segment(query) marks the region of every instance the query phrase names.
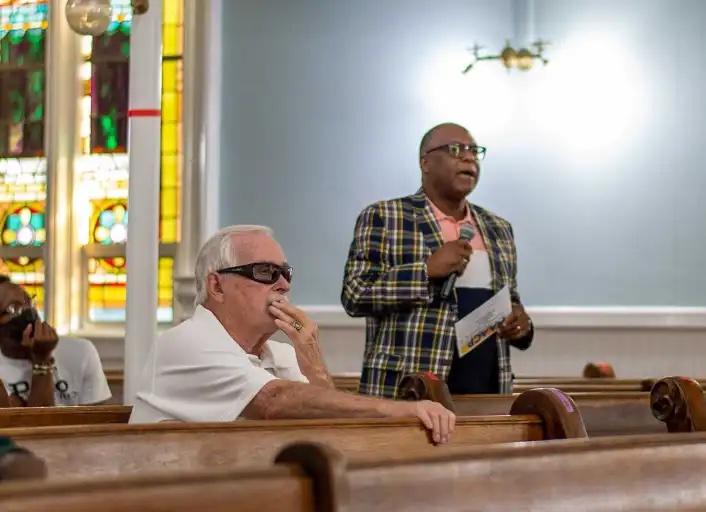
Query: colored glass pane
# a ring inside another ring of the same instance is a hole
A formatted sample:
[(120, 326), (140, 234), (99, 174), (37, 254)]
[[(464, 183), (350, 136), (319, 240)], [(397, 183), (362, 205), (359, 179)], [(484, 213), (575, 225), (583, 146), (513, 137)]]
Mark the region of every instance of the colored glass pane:
[(17, 247), (42, 246), (46, 240), (45, 220), (44, 205), (40, 203), (27, 203), (21, 204), (0, 205), (0, 208), (3, 212), (2, 230), (0, 233), (0, 240), (3, 246)]
[(42, 312), (44, 307), (44, 262), (42, 258), (18, 257), (20, 258), (0, 258), (0, 273), (8, 276), (14, 283), (18, 284), (24, 288), (30, 296), (33, 296), (38, 311)]
[(98, 243), (103, 245), (107, 245), (125, 243), (127, 238), (127, 225), (128, 221), (127, 206), (126, 201), (102, 200), (92, 202), (92, 215), (90, 239), (92, 243)]
[(128, 122), (127, 117), (129, 82), (129, 46), (132, 18), (131, 9), (129, 0), (112, 0), (111, 4), (113, 8), (112, 21), (104, 35), (87, 39), (90, 43), (83, 52), (86, 60), (91, 63), (90, 73), (82, 73), (84, 94), (90, 99), (90, 113), (87, 104), (82, 104), (82, 116), (90, 116), (87, 121), (82, 122), (81, 135), (81, 145), (84, 153), (123, 153), (127, 151)]
[(46, 2), (13, 2), (0, 6), (0, 157), (42, 156), (44, 151), (45, 56), (47, 17), (48, 12)]
[(183, 5), (181, 1), (163, 0), (163, 43), (162, 92), (161, 175), (160, 214), (160, 240), (164, 243), (176, 243), (179, 238), (179, 211), (182, 149), (181, 145), (182, 135), (182, 112), (183, 90), (182, 63)]
[[(88, 304), (88, 317), (93, 322), (123, 322), (125, 318), (126, 284), (126, 267), (124, 258), (90, 258), (88, 272), (89, 291)], [(158, 264), (158, 309), (157, 318), (159, 322), (171, 322), (173, 318), (173, 311), (172, 307), (173, 297), (172, 283), (173, 279), (173, 258), (161, 257)]]
[[(115, 206), (127, 204), (128, 181), (127, 132), (127, 120), (129, 76), (129, 41), (132, 21), (129, 0), (112, 0), (113, 20), (106, 34), (97, 38), (83, 38), (81, 49), (85, 61), (80, 73), (84, 97), (81, 101), (80, 147), (83, 154), (77, 161), (77, 197), (86, 207), (77, 217), (82, 242), (109, 246), (124, 240), (127, 233), (127, 213), (122, 221), (116, 220)], [(160, 243), (177, 243), (179, 235), (179, 210), (182, 149), (182, 64), (183, 42), (183, 0), (163, 0), (163, 58), (162, 67), (161, 130)], [(123, 321), (124, 312), (124, 268), (108, 267), (106, 259), (92, 258), (89, 270), (89, 318), (93, 321)], [(172, 275), (172, 259), (160, 257), (159, 291), (160, 303), (158, 316), (162, 322), (171, 319)]]

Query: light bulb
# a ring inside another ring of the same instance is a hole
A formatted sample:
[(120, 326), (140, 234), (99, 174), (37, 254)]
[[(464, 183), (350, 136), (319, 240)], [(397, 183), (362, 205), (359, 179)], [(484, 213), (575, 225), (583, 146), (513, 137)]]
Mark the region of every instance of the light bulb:
[(503, 49), (500, 55), (501, 60), (504, 66), (508, 69), (515, 67), (517, 62), (517, 52), (508, 44)]
[(532, 68), (533, 62), (533, 56), (531, 52), (525, 48), (521, 48), (517, 53), (517, 62), (516, 64), (518, 69), (523, 71), (527, 71)]
[(72, 29), (76, 32), (82, 35), (99, 36), (105, 32), (111, 21), (112, 8), (109, 0), (68, 0), (66, 4), (65, 13), (67, 21)]

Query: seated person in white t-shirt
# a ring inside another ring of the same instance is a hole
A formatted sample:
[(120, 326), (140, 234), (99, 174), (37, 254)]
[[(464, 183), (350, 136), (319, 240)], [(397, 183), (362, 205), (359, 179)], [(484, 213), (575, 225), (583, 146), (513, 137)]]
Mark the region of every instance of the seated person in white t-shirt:
[[(455, 415), (436, 402), (403, 402), (355, 395), (335, 390), (320, 351), (317, 325), (300, 310), (287, 301), (292, 271), (279, 244), (273, 239), (271, 229), (259, 226), (231, 226), (218, 232), (201, 247), (196, 264), (196, 309), (191, 318), (159, 336), (152, 348), (141, 376), (130, 423), (145, 423), (175, 420), (196, 422), (215, 421), (230, 421), (240, 418), (262, 419), (360, 417), (418, 417), (433, 434), (434, 442), (446, 442), (454, 428)], [(289, 337), (291, 345), (268, 339), (278, 328)]]
[(19, 286), (11, 282), (7, 276), (0, 275), (0, 378), (9, 397), (9, 404), (14, 407), (31, 406), (79, 405), (95, 404), (108, 400), (111, 395), (97, 351), (90, 341), (82, 339), (58, 337), (55, 331), (48, 323), (41, 321), (27, 293)]

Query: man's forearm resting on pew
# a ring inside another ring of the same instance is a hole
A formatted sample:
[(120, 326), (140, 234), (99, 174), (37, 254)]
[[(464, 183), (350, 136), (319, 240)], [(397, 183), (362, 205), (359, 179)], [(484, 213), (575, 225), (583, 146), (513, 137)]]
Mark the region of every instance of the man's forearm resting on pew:
[(431, 433), (435, 443), (447, 443), (455, 425), (455, 415), (436, 402), (426, 401), (413, 402), (395, 401), (355, 395), (331, 389), (278, 379), (265, 384), (244, 410), (243, 416), (250, 419), (276, 419), (358, 417), (417, 417)]

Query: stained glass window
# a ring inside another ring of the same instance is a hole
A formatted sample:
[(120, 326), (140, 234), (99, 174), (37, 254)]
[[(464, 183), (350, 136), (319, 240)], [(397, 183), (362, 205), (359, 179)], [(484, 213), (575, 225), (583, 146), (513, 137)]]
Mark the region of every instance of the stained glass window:
[(92, 204), (94, 212), (92, 224), (91, 242), (105, 245), (125, 243), (127, 238), (127, 224), (128, 218), (126, 202), (122, 201), (114, 202), (110, 200), (102, 200)]
[(37, 309), (41, 312), (44, 306), (44, 261), (42, 257), (34, 258), (26, 256), (20, 256), (16, 258), (0, 258), (0, 274), (6, 275), (10, 277), (12, 281), (22, 286), (27, 292), (34, 299)]
[(44, 2), (16, 2), (5, 2), (0, 8), (0, 157), (40, 156), (44, 154), (44, 110), (45, 88), (45, 49), (48, 7)]
[[(87, 278), (89, 283), (88, 315), (91, 322), (112, 322), (124, 320), (125, 290), (124, 242), (127, 238), (128, 215), (127, 210), (128, 181), (127, 130), (130, 36), (132, 17), (129, 0), (112, 0), (113, 19), (106, 33), (98, 38), (82, 38), (83, 64), (81, 70), (83, 91), (80, 135), (82, 154), (76, 166), (79, 203), (85, 205), (78, 221), (81, 240), (88, 247), (100, 246), (100, 258), (96, 250), (88, 250)], [(180, 229), (179, 203), (181, 172), (182, 106), (183, 0), (163, 0), (163, 51), (161, 108), (162, 112), (161, 127), (160, 246), (159, 281), (159, 321), (171, 321), (173, 251), (162, 255), (164, 248), (178, 242)], [(111, 258), (104, 257), (107, 251), (111, 253)]]
[(13, 281), (23, 286), (35, 300), (39, 310), (43, 310), (45, 273), (42, 249), (45, 242), (46, 161), (44, 156), (45, 84), (46, 31), (48, 24), (48, 7), (46, 2), (38, 1), (1, 0), (0, 5), (0, 273), (8, 275)]
[(11, 247), (17, 247), (40, 246), (44, 244), (46, 237), (44, 204), (37, 202), (12, 205), (5, 213), (2, 228), (1, 236), (3, 245)]
[[(89, 287), (88, 316), (90, 321), (97, 322), (125, 322), (126, 282), (126, 264), (124, 257), (115, 257), (113, 258), (89, 258), (88, 262), (89, 278)], [(161, 322), (171, 322), (173, 318), (172, 304), (173, 300), (173, 257), (160, 257), (158, 264), (158, 304), (157, 319)]]
[(41, 250), (46, 238), (44, 203), (39, 201), (7, 203), (0, 204), (0, 252), (3, 256), (0, 260), (0, 273), (8, 275), (12, 281), (23, 286), (30, 295), (35, 297), (35, 302), (39, 310), (43, 310), (44, 302), (43, 286), (44, 282), (44, 263)]
[(161, 120), (161, 183), (160, 206), (160, 240), (164, 243), (174, 243), (178, 241), (179, 233), (179, 212), (181, 171), (182, 139), (182, 67), (183, 45), (182, 41), (183, 27), (183, 7), (181, 1), (165, 1), (163, 5), (163, 46)]

